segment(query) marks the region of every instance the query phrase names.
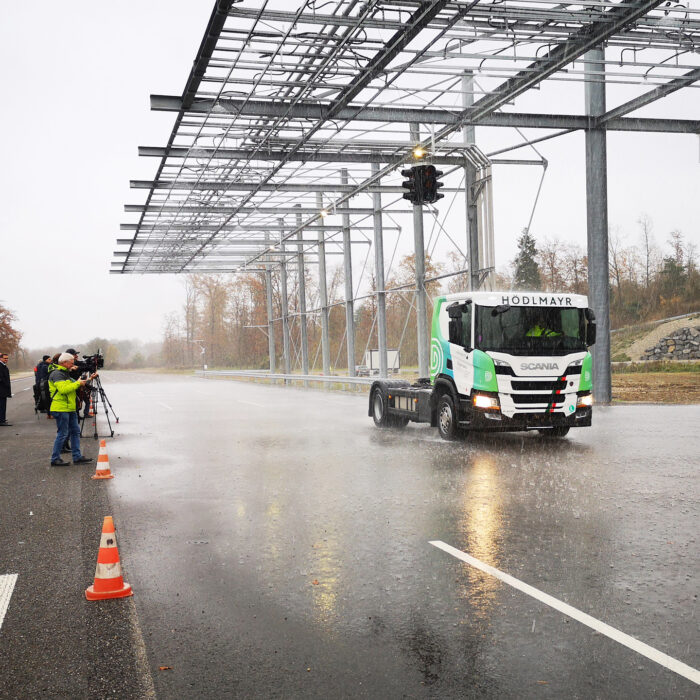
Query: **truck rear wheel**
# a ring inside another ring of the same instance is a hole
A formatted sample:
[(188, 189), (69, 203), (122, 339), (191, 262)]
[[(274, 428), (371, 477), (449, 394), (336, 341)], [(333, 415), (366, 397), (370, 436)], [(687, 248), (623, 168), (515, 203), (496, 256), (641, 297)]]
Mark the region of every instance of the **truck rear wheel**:
[(458, 420), (453, 400), (449, 394), (445, 393), (439, 398), (437, 409), (437, 424), (439, 432), (442, 438), (446, 440), (454, 440), (458, 435)]
[(375, 425), (381, 428), (385, 428), (390, 426), (390, 422), (388, 413), (387, 400), (381, 387), (376, 387), (373, 392), (372, 399), (372, 415)]
[(541, 429), (538, 431), (543, 437), (556, 438), (560, 438), (566, 436), (570, 430), (570, 426), (556, 426), (549, 429)]

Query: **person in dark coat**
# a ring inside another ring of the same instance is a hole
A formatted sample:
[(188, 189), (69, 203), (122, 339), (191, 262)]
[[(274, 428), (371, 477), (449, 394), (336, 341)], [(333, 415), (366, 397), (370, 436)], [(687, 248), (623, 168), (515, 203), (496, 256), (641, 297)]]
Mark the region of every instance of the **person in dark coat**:
[(47, 355), (44, 355), (41, 362), (38, 363), (36, 368), (35, 381), (36, 384), (41, 384), (41, 381), (48, 378), (49, 368), (51, 356)]
[[(51, 356), (49, 355), (44, 355), (41, 362), (38, 363), (35, 369), (35, 389), (34, 393), (35, 397), (35, 402), (37, 406), (41, 406), (41, 389), (43, 380), (48, 380), (48, 378)], [(49, 409), (49, 405), (45, 405), (45, 410), (48, 419), (52, 418)], [(44, 408), (40, 408), (41, 412), (44, 412)]]
[(0, 426), (11, 426), (11, 424), (6, 421), (6, 405), (7, 399), (12, 397), (10, 374), (7, 364), (9, 358), (8, 353), (0, 352)]

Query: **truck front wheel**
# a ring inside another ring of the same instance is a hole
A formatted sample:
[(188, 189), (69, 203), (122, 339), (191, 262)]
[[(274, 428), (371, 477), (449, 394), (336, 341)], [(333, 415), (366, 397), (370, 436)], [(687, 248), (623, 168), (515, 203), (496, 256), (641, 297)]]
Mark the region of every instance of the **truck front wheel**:
[(386, 399), (383, 391), (381, 387), (376, 387), (373, 392), (372, 399), (372, 415), (374, 422), (377, 427), (384, 428), (389, 427), (390, 423), (389, 418)]
[(445, 393), (439, 398), (437, 409), (437, 424), (441, 437), (446, 440), (455, 440), (458, 434), (458, 420), (453, 400), (449, 394)]

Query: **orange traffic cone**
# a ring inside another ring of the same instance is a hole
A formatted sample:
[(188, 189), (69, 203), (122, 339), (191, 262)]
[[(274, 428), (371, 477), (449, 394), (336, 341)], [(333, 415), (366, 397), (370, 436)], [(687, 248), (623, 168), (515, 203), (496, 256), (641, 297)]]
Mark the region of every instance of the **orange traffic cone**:
[(94, 408), (94, 404), (92, 398), (90, 400), (89, 413), (87, 414), (91, 417), (94, 417), (95, 415)]
[(112, 516), (106, 516), (104, 519), (95, 575), (94, 584), (86, 589), (85, 593), (87, 600), (96, 600), (125, 597), (134, 595), (130, 585), (124, 582), (122, 576), (113, 520)]
[(96, 466), (96, 471), (92, 478), (93, 479), (110, 479), (115, 477), (111, 474), (109, 460), (106, 449), (106, 442), (104, 439), (100, 441), (100, 446)]

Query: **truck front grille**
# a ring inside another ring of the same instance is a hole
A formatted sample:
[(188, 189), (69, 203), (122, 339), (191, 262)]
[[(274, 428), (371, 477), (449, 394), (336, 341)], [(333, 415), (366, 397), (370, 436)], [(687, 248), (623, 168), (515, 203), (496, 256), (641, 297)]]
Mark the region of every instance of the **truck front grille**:
[(549, 404), (551, 400), (554, 407), (560, 405), (565, 401), (565, 396), (562, 394), (552, 396), (551, 394), (512, 394), (512, 399), (516, 405), (537, 404)]
[(557, 380), (553, 381), (549, 379), (544, 381), (540, 380), (512, 380), (511, 383), (514, 391), (547, 391), (551, 392), (557, 390), (563, 390), (566, 386), (568, 382)]

